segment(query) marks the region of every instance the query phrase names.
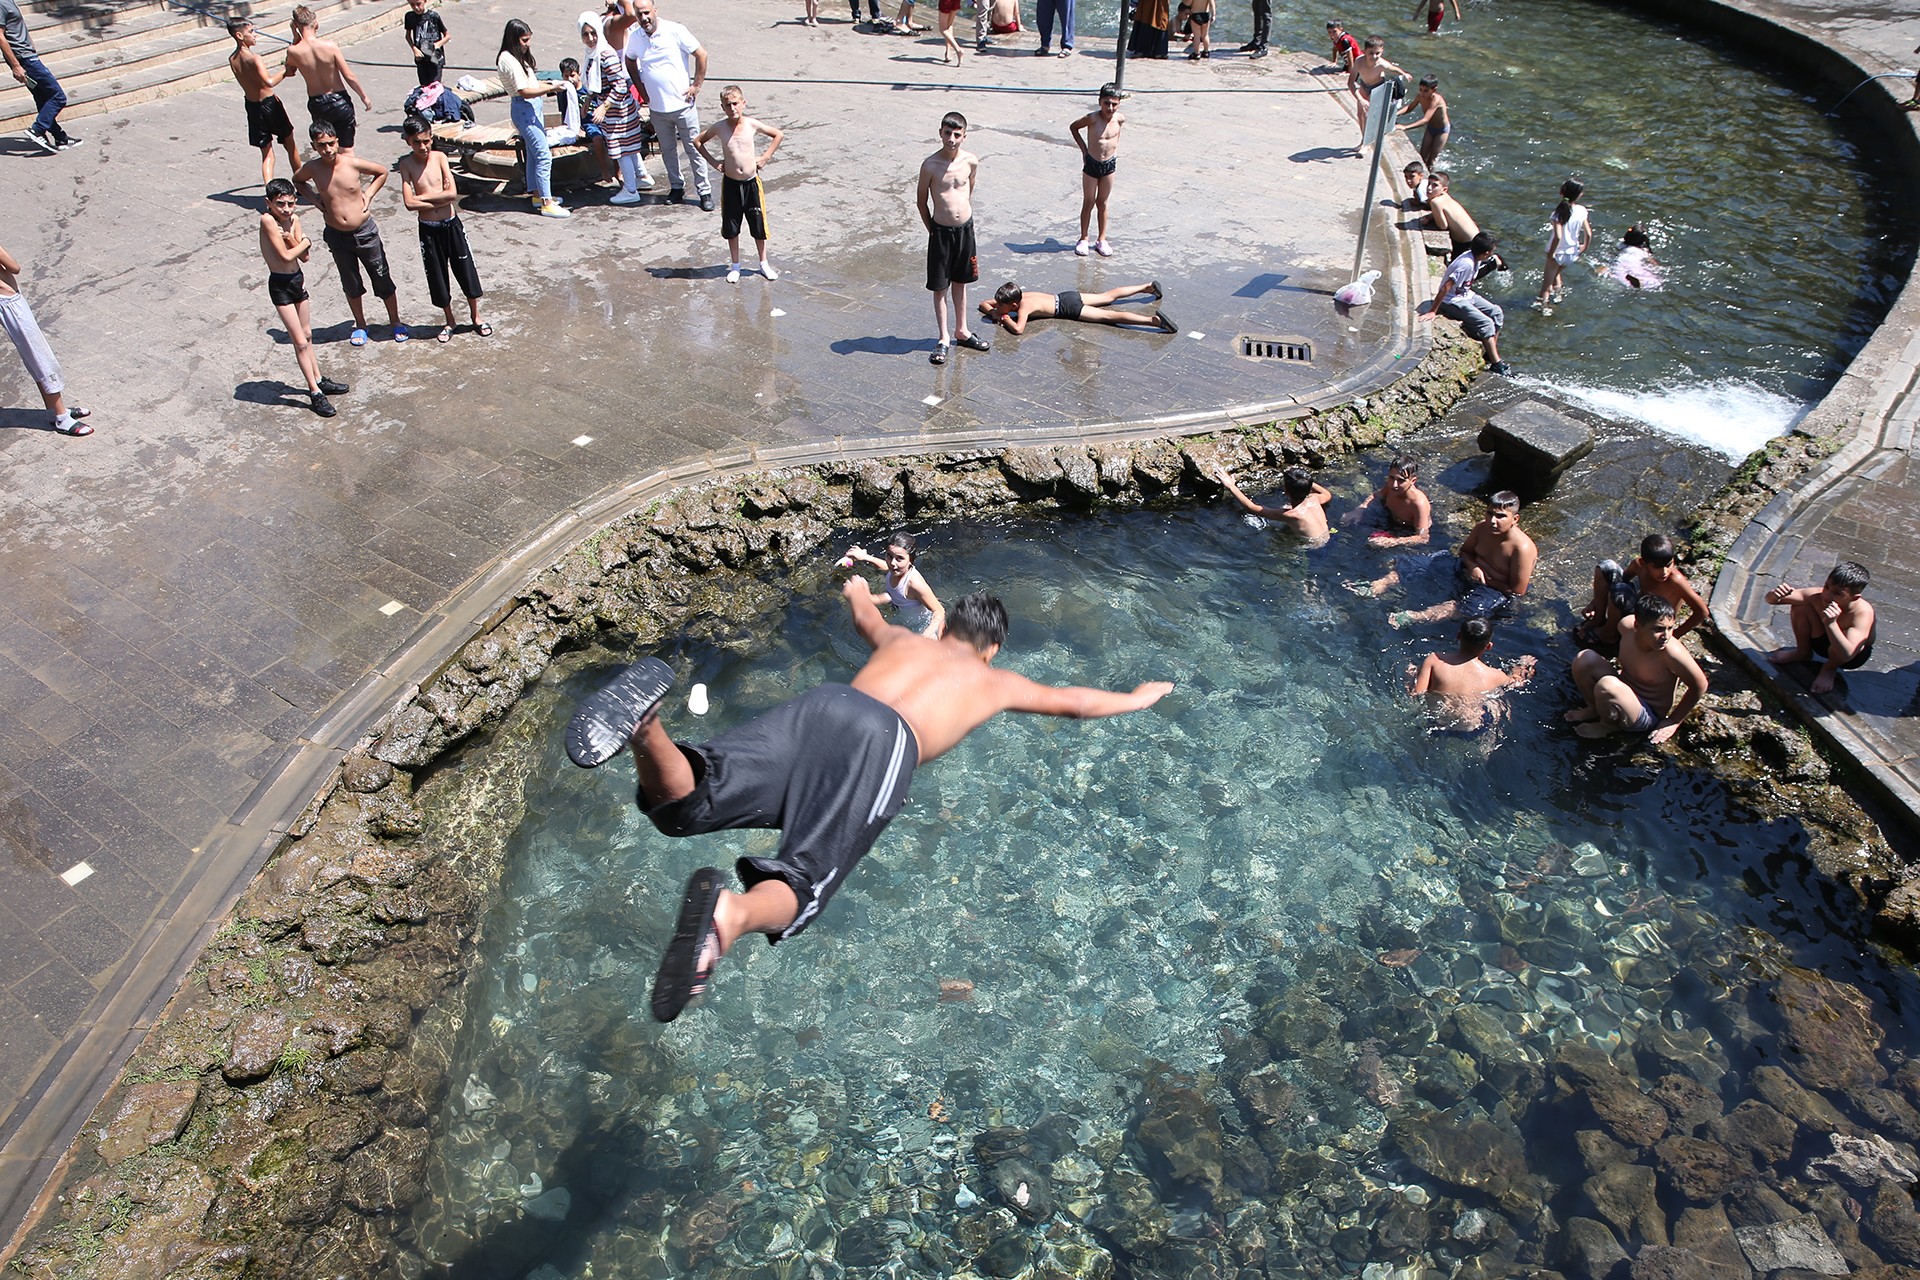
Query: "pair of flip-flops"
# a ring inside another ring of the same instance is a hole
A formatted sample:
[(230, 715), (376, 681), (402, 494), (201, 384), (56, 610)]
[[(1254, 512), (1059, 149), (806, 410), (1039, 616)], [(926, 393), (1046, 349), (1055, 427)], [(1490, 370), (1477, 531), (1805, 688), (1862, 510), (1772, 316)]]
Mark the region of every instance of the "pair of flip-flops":
[(91, 410), (77, 405), (68, 407), (66, 417), (70, 425), (62, 427), (58, 418), (52, 423), (52, 429), (58, 433), (73, 437), (85, 437), (94, 433), (94, 428), (83, 420), (91, 415)]

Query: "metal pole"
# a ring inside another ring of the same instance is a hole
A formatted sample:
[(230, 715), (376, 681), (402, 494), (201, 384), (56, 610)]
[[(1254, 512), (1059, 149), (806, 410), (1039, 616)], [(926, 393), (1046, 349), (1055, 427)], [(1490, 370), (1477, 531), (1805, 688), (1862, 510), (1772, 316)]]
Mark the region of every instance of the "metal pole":
[(1124, 97), (1124, 81), (1131, 16), (1131, 7), (1127, 0), (1121, 0), (1119, 11), (1118, 30), (1115, 60), (1116, 64), (1114, 84)]
[(1398, 82), (1390, 75), (1372, 89), (1369, 96), (1367, 134), (1362, 143), (1363, 150), (1370, 144), (1372, 152), (1365, 195), (1361, 212), (1359, 235), (1350, 280), (1357, 280), (1361, 273), (1370, 227), (1374, 212), (1374, 199), (1386, 133), (1396, 117), (1393, 89)]

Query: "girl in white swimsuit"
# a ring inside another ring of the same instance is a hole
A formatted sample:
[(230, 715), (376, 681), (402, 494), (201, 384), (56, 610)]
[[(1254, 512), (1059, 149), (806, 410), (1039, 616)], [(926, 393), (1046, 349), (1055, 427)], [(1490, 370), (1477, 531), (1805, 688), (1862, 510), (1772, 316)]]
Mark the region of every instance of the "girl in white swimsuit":
[(851, 567), (855, 563), (864, 563), (885, 571), (885, 591), (872, 593), (874, 605), (893, 604), (899, 612), (899, 624), (933, 638), (939, 638), (944, 629), (945, 609), (915, 565), (915, 539), (909, 534), (897, 533), (887, 542), (885, 559), (873, 556), (857, 545), (849, 548), (841, 564)]

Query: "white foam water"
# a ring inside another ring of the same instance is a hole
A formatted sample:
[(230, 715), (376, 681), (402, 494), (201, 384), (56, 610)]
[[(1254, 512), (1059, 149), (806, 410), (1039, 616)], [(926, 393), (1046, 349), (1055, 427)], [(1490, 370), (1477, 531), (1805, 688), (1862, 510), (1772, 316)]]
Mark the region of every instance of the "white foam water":
[(1664, 435), (1692, 443), (1737, 462), (1773, 438), (1791, 429), (1808, 408), (1806, 404), (1743, 379), (1721, 379), (1635, 390), (1576, 384), (1546, 384), (1546, 389), (1576, 405), (1606, 416), (1642, 424)]

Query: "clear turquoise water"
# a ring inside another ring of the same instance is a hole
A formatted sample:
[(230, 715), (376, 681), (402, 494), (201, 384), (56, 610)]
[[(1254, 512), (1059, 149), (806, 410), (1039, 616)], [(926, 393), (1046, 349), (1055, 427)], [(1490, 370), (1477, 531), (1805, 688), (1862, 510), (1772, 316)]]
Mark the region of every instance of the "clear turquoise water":
[[(985, 1241), (1013, 1236), (1066, 1270), (1107, 1238), (1064, 1210), (1042, 1226), (1013, 1225), (971, 1149), (987, 1127), (1048, 1125), (1069, 1137), (1049, 1170), (1055, 1197), (1100, 1221), (1127, 1170), (1147, 1167), (1133, 1129), (1144, 1077), (1164, 1064), (1199, 1077), (1233, 1133), (1252, 1130), (1226, 1082), (1270, 1060), (1297, 1092), (1282, 1146), (1335, 1160), (1353, 1202), (1329, 1219), (1325, 1192), (1276, 1183), (1231, 1214), (1168, 1192), (1176, 1246), (1217, 1251), (1246, 1215), (1295, 1222), (1307, 1275), (1335, 1265), (1314, 1222), (1370, 1221), (1385, 1200), (1415, 1194), (1453, 1215), (1467, 1208), (1382, 1148), (1391, 1097), (1357, 1083), (1354, 1063), (1378, 1034), (1393, 1088), (1412, 1106), (1433, 1066), (1421, 1045), (1464, 1002), (1504, 1027), (1520, 1058), (1539, 1064), (1569, 1035), (1630, 1052), (1659, 1029), (1731, 1059), (1727, 1106), (1748, 1095), (1743, 1072), (1769, 1058), (1767, 974), (1791, 959), (1864, 984), (1897, 1048), (1913, 1040), (1888, 1012), (1915, 996), (1910, 974), (1878, 965), (1852, 920), (1810, 876), (1800, 823), (1751, 814), (1711, 775), (1670, 766), (1659, 753), (1584, 745), (1559, 726), (1568, 650), (1550, 634), (1565, 613), (1547, 604), (1501, 634), (1496, 656), (1543, 653), (1540, 684), (1511, 698), (1502, 728), (1478, 739), (1446, 736), (1401, 692), (1402, 670), (1441, 637), (1388, 632), (1382, 607), (1337, 587), (1378, 562), (1353, 533), (1305, 554), (1232, 512), (1215, 508), (1047, 524), (940, 528), (923, 567), (949, 598), (983, 584), (1003, 595), (1015, 620), (1004, 663), (1039, 680), (1123, 686), (1163, 676), (1178, 688), (1155, 710), (1089, 724), (1006, 716), (918, 774), (909, 805), (808, 936), (776, 950), (749, 939), (726, 962), (711, 1003), (660, 1029), (646, 1015), (647, 988), (688, 870), (773, 848), (770, 832), (664, 839), (633, 810), (627, 761), (585, 774), (564, 762), (559, 730), (590, 673), (531, 696), (507, 740), (530, 742), (527, 821), (515, 835), (506, 902), (491, 922), (418, 1237), (424, 1252), (466, 1276), (967, 1275)], [(685, 680), (711, 684), (714, 710), (702, 720), (671, 704), (673, 730), (704, 738), (818, 681), (847, 678), (864, 655), (829, 581), (806, 579), (754, 624), (664, 652)], [(1275, 1033), (1275, 1002), (1308, 997), (1333, 1023)], [(1526, 1132), (1543, 1167), (1564, 1158), (1567, 1136), (1537, 1112)], [(1522, 961), (1504, 942), (1525, 933), (1549, 938)], [(968, 998), (943, 1000), (941, 983), (972, 983)], [(1546, 528), (1579, 517), (1540, 508)]]

